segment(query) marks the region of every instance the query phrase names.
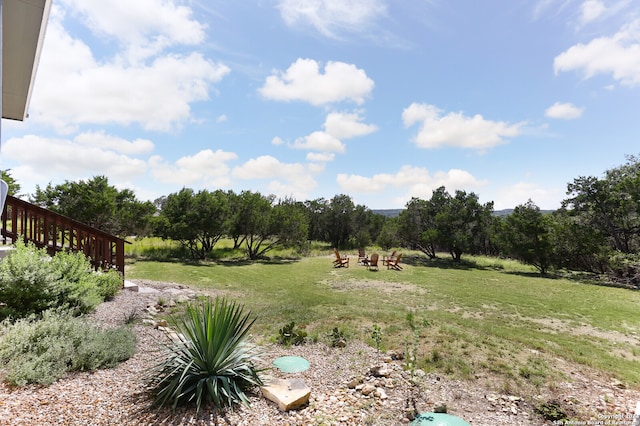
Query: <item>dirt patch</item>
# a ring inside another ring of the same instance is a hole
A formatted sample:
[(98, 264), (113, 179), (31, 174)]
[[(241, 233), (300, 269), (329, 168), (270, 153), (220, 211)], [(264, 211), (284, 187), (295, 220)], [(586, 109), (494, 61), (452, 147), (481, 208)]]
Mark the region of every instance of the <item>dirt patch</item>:
[(617, 331), (605, 330), (598, 329), (592, 326), (585, 324), (581, 324), (577, 325), (573, 322), (556, 319), (534, 318), (522, 317), (521, 320), (529, 321), (541, 325), (546, 328), (557, 332), (568, 333), (583, 336), (590, 336), (617, 343), (624, 343), (640, 347), (640, 337), (634, 331), (627, 335)]
[(410, 292), (418, 294), (423, 294), (427, 293), (425, 290), (413, 284), (391, 282), (375, 280), (358, 280), (352, 279), (347, 281), (346, 284), (341, 278), (340, 282), (328, 280), (324, 282), (333, 290), (340, 291), (367, 290), (372, 290), (389, 294), (400, 292)]
[(550, 333), (559, 333), (570, 334), (580, 336), (589, 336), (605, 340), (614, 343), (631, 345), (640, 349), (640, 335), (639, 331), (631, 330), (627, 333), (623, 333), (615, 330), (603, 330), (584, 323), (578, 324), (574, 321), (545, 318), (536, 318), (519, 315), (512, 315), (501, 312), (494, 306), (484, 304), (481, 311), (469, 311), (457, 306), (449, 307), (444, 311), (461, 314), (463, 318), (483, 319), (488, 316), (499, 315), (503, 318), (520, 322), (530, 322), (540, 326)]

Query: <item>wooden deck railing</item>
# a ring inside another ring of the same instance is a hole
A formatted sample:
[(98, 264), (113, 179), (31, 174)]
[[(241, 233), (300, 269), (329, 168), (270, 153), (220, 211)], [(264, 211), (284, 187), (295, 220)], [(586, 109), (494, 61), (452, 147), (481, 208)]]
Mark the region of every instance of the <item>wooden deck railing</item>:
[(62, 250), (82, 252), (88, 257), (96, 270), (114, 267), (124, 275), (124, 248), (125, 240), (67, 217), (9, 195), (1, 217), (2, 225), (1, 231), (3, 243), (7, 245), (8, 239), (15, 241), (20, 237), (26, 242), (32, 242), (40, 248), (46, 248), (50, 255)]

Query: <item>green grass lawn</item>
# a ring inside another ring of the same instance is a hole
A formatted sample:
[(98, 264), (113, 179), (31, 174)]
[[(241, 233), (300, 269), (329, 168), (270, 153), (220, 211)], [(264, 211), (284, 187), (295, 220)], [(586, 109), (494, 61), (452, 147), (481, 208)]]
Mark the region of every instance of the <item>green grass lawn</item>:
[[(533, 269), (512, 261), (468, 257), (458, 266), (444, 259), (430, 261), (418, 253), (406, 252), (403, 271), (386, 270), (370, 271), (356, 263), (358, 253), (349, 251), (351, 268), (332, 269), (331, 251), (327, 250), (303, 258), (248, 262), (241, 259), (187, 264), (178, 262), (136, 260), (127, 265), (127, 278), (175, 282), (224, 294), (242, 303), (259, 317), (253, 329), (254, 335), (264, 341), (274, 341), (281, 327), (292, 321), (305, 328), (312, 338), (328, 341), (328, 333), (336, 326), (350, 339), (359, 339), (374, 344), (370, 337), (373, 325), (379, 325), (383, 331), (382, 348), (389, 349), (415, 348), (419, 355), (418, 366), (428, 371), (437, 371), (463, 378), (490, 376), (503, 379), (506, 387), (524, 385), (549, 385), (563, 377), (555, 361), (560, 358), (575, 364), (589, 367), (640, 388), (640, 292), (594, 285), (564, 279), (539, 277)], [(420, 334), (418, 346), (413, 346), (407, 315), (412, 312)]]

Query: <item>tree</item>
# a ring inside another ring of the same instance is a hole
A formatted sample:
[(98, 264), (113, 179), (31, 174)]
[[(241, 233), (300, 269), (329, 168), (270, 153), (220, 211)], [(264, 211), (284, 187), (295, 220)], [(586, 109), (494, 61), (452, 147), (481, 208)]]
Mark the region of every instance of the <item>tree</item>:
[(386, 218), (383, 215), (374, 213), (372, 210), (363, 205), (356, 205), (352, 214), (354, 227), (352, 238), (354, 245), (358, 247), (366, 247), (376, 240), (381, 231)]
[(403, 240), (411, 247), (417, 248), (431, 258), (436, 258), (436, 250), (447, 250), (455, 261), (460, 260), (463, 253), (475, 253), (481, 251), (489, 237), (491, 218), (493, 211), (493, 203), (480, 204), (476, 194), (458, 190), (453, 197), (447, 192), (445, 187), (441, 186), (432, 192), (431, 200), (422, 200), (414, 197), (407, 205), (405, 210), (399, 215), (398, 224), (398, 231)]
[(273, 208), (272, 211), (273, 232), (277, 236), (273, 243), (283, 247), (294, 247), (300, 250), (304, 249), (308, 241), (307, 237), (309, 230), (308, 218), (304, 204), (289, 198), (281, 199)]
[(151, 226), (151, 219), (158, 211), (155, 205), (150, 202), (142, 202), (137, 200), (135, 194), (130, 189), (125, 189), (117, 193), (115, 201), (117, 219), (119, 228), (122, 235), (148, 236), (152, 231)]
[(436, 257), (436, 244), (435, 240), (436, 232), (431, 205), (429, 201), (414, 197), (406, 204), (406, 208), (402, 211), (398, 217), (397, 224), (398, 235), (401, 239), (409, 248), (418, 249), (432, 259)]
[(66, 181), (62, 184), (53, 186), (50, 182), (44, 190), (36, 185), (36, 192), (30, 198), (30, 202), (109, 233), (122, 236), (144, 234), (149, 220), (157, 210), (151, 202), (142, 202), (138, 201), (132, 191), (127, 189), (120, 191), (108, 183), (107, 176), (97, 176), (89, 180), (76, 182)]
[[(565, 251), (565, 259), (572, 255), (573, 265), (578, 264), (582, 268), (605, 270), (615, 280), (621, 280), (636, 286), (640, 283), (640, 214), (640, 158), (633, 156), (627, 156), (627, 162), (621, 166), (607, 170), (604, 177), (600, 179), (592, 176), (587, 177), (581, 176), (568, 185), (567, 192), (568, 198), (564, 200), (562, 206), (566, 216), (574, 228), (578, 227), (587, 234), (580, 241), (568, 240), (575, 242), (571, 252)], [(577, 246), (578, 241), (581, 245)]]
[(612, 250), (607, 242), (607, 235), (601, 230), (593, 227), (584, 221), (582, 215), (574, 215), (565, 209), (559, 209), (552, 214), (553, 221), (552, 244), (555, 255), (554, 263), (557, 267), (596, 273), (605, 273)]
[(305, 213), (304, 205), (289, 199), (280, 200), (277, 204), (273, 196), (266, 197), (257, 192), (243, 191), (238, 197), (238, 210), (233, 219), (232, 228), (237, 230), (242, 239), (247, 254), (250, 259), (258, 259), (276, 247), (301, 246), (306, 240), (308, 232), (308, 219)]
[(273, 199), (262, 196), (259, 192), (244, 191), (239, 194), (237, 201), (237, 210), (232, 227), (242, 239), (249, 259), (256, 259), (270, 248), (266, 247), (264, 251), (262, 246), (269, 238), (272, 234), (271, 211)]
[(230, 217), (230, 209), (226, 192), (219, 190), (212, 192), (203, 190), (196, 193), (191, 189), (184, 188), (177, 193), (170, 194), (163, 203), (157, 227), (158, 233), (164, 238), (170, 238), (178, 241), (189, 250), (192, 258), (203, 260), (210, 254), (215, 245), (228, 230)]
[(308, 239), (312, 241), (327, 241), (326, 222), (326, 217), (325, 213), (328, 209), (329, 202), (323, 198), (311, 200), (304, 203), (308, 220)]
[(481, 206), (478, 196), (473, 192), (468, 194), (464, 191), (457, 190), (454, 197), (442, 197), (440, 207), (436, 208), (435, 223), (438, 245), (449, 252), (454, 260), (459, 261), (463, 253), (478, 253), (488, 240), (493, 205), (492, 201)]
[(325, 225), (326, 241), (330, 242), (333, 246), (338, 248), (347, 247), (355, 229), (354, 216), (355, 206), (351, 198), (345, 194), (340, 194), (333, 197), (324, 213), (325, 220), (324, 221)]
[(568, 198), (563, 201), (563, 207), (575, 216), (581, 216), (583, 222), (605, 233), (613, 249), (625, 253), (640, 251), (640, 159), (634, 156), (628, 156), (626, 164), (607, 171), (603, 179), (581, 176), (568, 185), (567, 192)]
[(234, 241), (233, 249), (239, 249), (244, 242), (244, 236), (242, 228), (242, 223), (239, 217), (241, 210), (241, 201), (240, 196), (231, 190), (227, 191), (227, 197), (230, 209), (230, 213), (228, 235)]
[(397, 216), (392, 218), (386, 218), (378, 235), (376, 242), (379, 246), (385, 250), (388, 250), (392, 247), (396, 247), (401, 244), (400, 240), (398, 236), (398, 220)]
[(538, 206), (530, 200), (523, 205), (518, 205), (514, 210), (505, 220), (504, 234), (503, 237), (505, 243), (505, 247), (508, 254), (517, 258), (528, 264), (535, 266), (542, 275), (546, 274), (553, 261), (553, 254), (551, 238), (551, 221), (550, 216), (542, 214)]
[(20, 184), (12, 177), (10, 173), (11, 169), (9, 169), (0, 171), (0, 175), (1, 179), (7, 183), (8, 187), (8, 195), (17, 196), (21, 189)]

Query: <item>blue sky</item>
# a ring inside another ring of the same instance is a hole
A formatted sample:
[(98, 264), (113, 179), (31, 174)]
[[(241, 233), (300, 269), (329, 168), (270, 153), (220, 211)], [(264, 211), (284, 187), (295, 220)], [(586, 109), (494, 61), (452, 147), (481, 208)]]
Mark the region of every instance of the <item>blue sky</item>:
[(478, 193), (481, 202), (494, 201), (496, 209), (511, 208), (530, 199), (543, 209), (556, 209), (564, 198), (567, 184), (582, 175), (601, 176), (608, 169), (625, 163), (625, 155), (640, 153), (640, 3), (636, 0), (410, 0), (258, 0), (234, 1), (182, 0), (54, 0), (27, 119), (23, 122), (2, 121), (1, 169), (9, 168), (26, 193), (47, 185), (106, 175), (115, 187), (133, 189), (140, 200), (152, 200), (183, 188), (249, 190), (303, 201), (343, 194), (373, 209), (403, 207), (412, 196), (427, 199), (438, 186)]

